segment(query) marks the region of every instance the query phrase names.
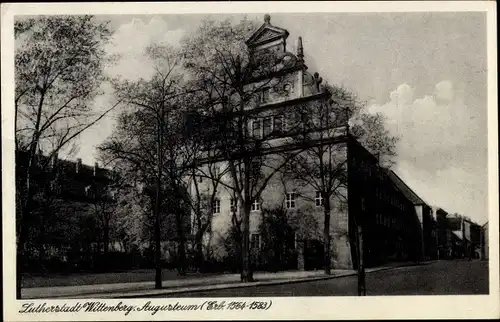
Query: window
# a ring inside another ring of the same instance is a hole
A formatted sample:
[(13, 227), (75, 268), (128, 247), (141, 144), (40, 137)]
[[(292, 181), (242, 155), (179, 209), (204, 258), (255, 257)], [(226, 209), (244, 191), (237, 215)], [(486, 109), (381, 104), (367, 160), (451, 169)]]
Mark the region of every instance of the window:
[(252, 234), (251, 237), (250, 244), (250, 248), (253, 250), (259, 250), (260, 242), (260, 238), (259, 234)]
[(260, 202), (260, 201), (256, 199), (252, 202), (251, 211), (259, 211), (261, 207)]
[(261, 171), (261, 165), (260, 161), (256, 160), (253, 160), (251, 163), (251, 169), (250, 167), (251, 174), (253, 178), (257, 178), (260, 177)]
[(324, 202), (323, 204), (323, 198), (320, 191), (316, 191), (315, 201), (315, 205), (318, 207), (319, 207), (323, 206)]
[(232, 212), (236, 212), (237, 210), (237, 199), (233, 198), (231, 198), (230, 201), (230, 211)]
[(93, 192), (92, 186), (86, 186), (85, 189), (85, 196), (86, 196), (90, 198), (94, 198), (94, 190)]
[(295, 197), (295, 193), (287, 193), (286, 198), (286, 208), (289, 209), (295, 208), (296, 202)]
[(50, 184), (50, 190), (55, 194), (61, 194), (62, 190), (62, 187), (60, 183), (56, 181), (52, 181)]
[(270, 101), (270, 88), (262, 88), (260, 92), (260, 103), (266, 103)]
[(214, 205), (213, 210), (214, 208), (214, 213), (216, 214), (220, 213), (220, 199), (215, 199), (214, 201)]
[(254, 119), (252, 123), (252, 134), (254, 138), (259, 139), (261, 138), (261, 120), (257, 119)]
[(266, 117), (268, 118), (264, 118), (263, 123), (263, 134), (264, 138), (270, 135), (272, 131), (272, 118), (270, 117)]
[(273, 132), (277, 134), (281, 134), (284, 133), (284, 116), (282, 115), (276, 115), (278, 116), (274, 116), (274, 125)]
[(295, 171), (297, 167), (295, 162), (292, 161), (294, 160), (288, 160), (285, 165), (285, 171), (289, 173), (290, 173)]

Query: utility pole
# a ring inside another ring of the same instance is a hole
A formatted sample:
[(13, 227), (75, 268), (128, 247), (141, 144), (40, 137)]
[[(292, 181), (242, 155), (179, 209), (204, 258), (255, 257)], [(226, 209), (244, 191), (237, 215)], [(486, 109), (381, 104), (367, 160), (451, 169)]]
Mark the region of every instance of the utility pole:
[[(362, 197), (360, 208), (358, 205), (354, 206), (354, 203), (349, 198), (353, 196), (349, 192), (352, 191), (351, 183), (358, 192), (365, 189), (363, 184), (359, 181), (358, 174), (355, 174), (355, 180), (348, 179), (348, 204), (351, 212), (353, 207), (355, 209), (353, 217), (355, 226), (356, 252), (357, 258), (358, 296), (366, 296), (365, 271), (364, 254), (362, 218), (365, 207), (365, 202)], [(352, 157), (351, 147), (353, 143), (349, 133), (349, 106), (346, 106), (345, 113), (346, 111), (346, 124), (347, 156), (349, 161)], [(352, 174), (349, 173), (352, 169), (348, 168), (348, 178), (352, 178)]]
[(467, 242), (465, 234), (465, 220), (464, 216), (461, 216), (461, 225), (463, 246), (463, 257), (464, 259), (467, 255)]

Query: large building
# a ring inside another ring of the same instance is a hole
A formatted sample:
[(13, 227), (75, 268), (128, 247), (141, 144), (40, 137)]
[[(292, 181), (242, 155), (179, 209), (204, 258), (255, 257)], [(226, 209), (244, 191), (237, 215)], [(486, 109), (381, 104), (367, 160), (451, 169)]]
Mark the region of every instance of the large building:
[[(283, 158), (277, 151), (297, 151), (301, 149), (300, 156), (306, 156), (308, 149), (324, 145), (330, 147), (323, 161), (338, 166), (338, 173), (343, 179), (330, 201), (331, 207), (330, 233), (331, 243), (331, 266), (335, 268), (356, 268), (358, 261), (357, 243), (362, 237), (363, 253), (367, 267), (393, 260), (420, 260), (422, 252), (422, 227), (414, 203), (399, 189), (385, 169), (380, 166), (378, 159), (349, 134), (344, 110), (340, 108), (321, 85), (321, 79), (318, 74), (310, 74), (304, 60), (304, 50), (301, 37), (297, 41), (295, 54), (287, 51), (288, 31), (270, 24), (270, 17), (266, 15), (264, 24), (247, 40), (248, 49), (253, 55), (262, 50), (274, 50), (282, 60), (285, 67), (271, 80), (259, 80), (249, 86), (259, 86), (266, 83), (274, 86), (262, 86), (259, 103), (245, 108), (251, 117), (248, 126), (253, 136), (261, 139), (267, 137), (269, 151), (262, 152), (265, 158), (273, 160)], [(320, 269), (323, 265), (323, 254), (324, 198), (313, 184), (304, 184), (286, 174), (294, 171), (292, 163), (271, 177), (260, 197), (252, 202), (250, 221), (250, 246), (254, 255), (253, 264), (258, 267), (267, 252), (263, 247), (264, 241), (269, 238), (262, 229), (262, 223), (270, 212), (281, 209), (291, 230), (283, 246), (289, 250), (292, 264), (287, 268), (310, 269)], [(220, 178), (228, 184), (219, 185), (216, 191), (212, 181), (197, 177), (192, 180), (191, 193), (200, 192), (209, 195), (214, 192), (213, 217), (205, 242), (213, 257), (222, 258), (228, 255), (225, 245), (236, 219), (238, 206), (233, 191), (226, 187), (231, 185), (231, 175), (225, 174)], [(295, 117), (298, 111), (305, 111), (322, 104), (326, 104), (335, 111), (336, 116), (325, 130), (312, 133), (300, 148), (292, 142), (301, 134), (298, 130), (303, 122), (319, 123), (313, 116), (310, 120)], [(219, 161), (216, 167), (223, 174), (227, 168), (227, 162)], [(362, 226), (361, 238), (357, 231)], [(196, 223), (194, 219), (192, 227), (196, 230)], [(327, 138), (321, 135), (328, 131)]]
[[(96, 209), (104, 210), (115, 201), (116, 193), (111, 184), (112, 180), (111, 171), (100, 168), (96, 162), (93, 167), (83, 164), (80, 158), (75, 161), (62, 160), (55, 154), (50, 159), (40, 153), (35, 156), (35, 163), (31, 183), (33, 187), (33, 202), (32, 215), (24, 225), (31, 225), (37, 229), (29, 229), (26, 247), (31, 257), (36, 260), (36, 266), (42, 266), (43, 262), (57, 258), (64, 261), (71, 261), (71, 256), (75, 257), (82, 256), (91, 257), (103, 248), (100, 218), (98, 214), (92, 215)], [(16, 189), (22, 189), (26, 178), (26, 170), (28, 166), (29, 152), (25, 151), (16, 151)], [(80, 257), (76, 261), (80, 263), (85, 262)], [(18, 196), (23, 197), (21, 190), (18, 190)], [(21, 202), (22, 198), (16, 201)]]

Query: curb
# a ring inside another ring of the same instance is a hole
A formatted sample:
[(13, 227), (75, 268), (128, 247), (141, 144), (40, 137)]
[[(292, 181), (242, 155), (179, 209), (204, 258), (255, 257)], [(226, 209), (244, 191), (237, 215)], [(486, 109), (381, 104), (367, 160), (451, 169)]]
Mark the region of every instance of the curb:
[[(305, 282), (319, 281), (351, 276), (356, 276), (358, 272), (350, 272), (348, 273), (343, 273), (336, 275), (301, 278), (297, 279), (283, 280), (267, 281), (247, 283), (220, 284), (218, 285), (207, 285), (195, 287), (190, 287), (177, 289), (163, 290), (153, 290), (142, 292), (124, 294), (120, 295), (106, 294), (106, 298), (134, 298), (145, 297), (155, 295), (165, 295), (185, 293), (190, 293), (211, 290), (218, 290), (240, 288), (244, 288), (260, 286), (277, 285), (281, 285)], [(414, 264), (410, 264), (398, 266), (374, 268), (365, 274), (393, 269), (426, 265), (428, 263), (416, 263)]]
[[(199, 292), (215, 290), (219, 290), (239, 288), (244, 288), (262, 286), (279, 285), (326, 280), (357, 275), (356, 271), (352, 272), (347, 272), (334, 275), (309, 277), (294, 279), (286, 279), (246, 283), (240, 282), (227, 283), (223, 284), (190, 286), (186, 287), (165, 289), (153, 289), (138, 291), (122, 291), (116, 292), (73, 295), (66, 295), (50, 297), (50, 299), (79, 299), (92, 298), (101, 299), (120, 298), (124, 299), (131, 298), (145, 298), (149, 296), (155, 296)], [(393, 269), (408, 267), (414, 267), (429, 264), (427, 263), (416, 263), (397, 266), (373, 268), (366, 272), (366, 274)]]
[(59, 299), (92, 298), (120, 298), (124, 299), (129, 298), (142, 298), (150, 296), (169, 295), (173, 294), (188, 293), (217, 290), (254, 287), (261, 286), (290, 284), (295, 283), (315, 281), (331, 279), (356, 275), (356, 272), (350, 272), (336, 275), (313, 277), (285, 280), (266, 281), (246, 283), (239, 282), (227, 284), (197, 286), (172, 289), (148, 290), (138, 292), (123, 294), (123, 292), (119, 293), (95, 294), (96, 295), (90, 294), (78, 297), (70, 296), (56, 297)]

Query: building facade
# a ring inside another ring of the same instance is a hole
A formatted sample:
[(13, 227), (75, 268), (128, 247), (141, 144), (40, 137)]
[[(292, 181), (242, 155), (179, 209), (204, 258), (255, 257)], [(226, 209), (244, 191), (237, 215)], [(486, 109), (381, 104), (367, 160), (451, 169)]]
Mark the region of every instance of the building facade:
[[(361, 237), (364, 242), (361, 252), (367, 266), (372, 266), (393, 260), (419, 260), (422, 252), (422, 227), (413, 203), (394, 183), (375, 157), (348, 133), (346, 114), (321, 85), (322, 80), (317, 73), (310, 74), (304, 61), (304, 51), (302, 39), (298, 37), (295, 54), (287, 51), (288, 31), (270, 24), (270, 17), (266, 15), (264, 24), (247, 40), (248, 50), (255, 54), (261, 50), (274, 50), (282, 61), (284, 67), (279, 75), (270, 80), (259, 80), (247, 86), (260, 86), (261, 95), (258, 104), (245, 108), (250, 115), (248, 127), (253, 136), (266, 142), (267, 150), (261, 151), (267, 167), (271, 169), (284, 160), (283, 152), (298, 152), (296, 157), (314, 164), (309, 153), (310, 149), (328, 145), (328, 153), (320, 155), (323, 163), (334, 164), (338, 169), (339, 183), (335, 194), (331, 194), (328, 201), (331, 206), (330, 235), (331, 266), (335, 268), (356, 268), (360, 254), (357, 246)], [(320, 269), (323, 265), (323, 235), (326, 198), (313, 184), (305, 184), (289, 173), (298, 172), (291, 161), (283, 169), (274, 173), (258, 198), (252, 201), (250, 216), (250, 246), (254, 264), (257, 268), (268, 250), (264, 247), (271, 236), (263, 236), (262, 223), (266, 221), (270, 213), (279, 213), (285, 218), (284, 222), (292, 232), (284, 243), (295, 263), (287, 268), (310, 269)], [(191, 193), (202, 193), (206, 196), (213, 196), (211, 225), (203, 241), (214, 257), (221, 258), (228, 255), (227, 241), (234, 225), (238, 222), (239, 206), (234, 193), (230, 188), (232, 181), (225, 160), (203, 165), (202, 173), (215, 172), (222, 183), (215, 185), (213, 180), (195, 177), (190, 180)], [(305, 136), (300, 132), (305, 122), (322, 123), (311, 114), (299, 112), (314, 110), (318, 106), (326, 106), (334, 111), (329, 125)], [(302, 137), (299, 146), (297, 137)], [(360, 236), (357, 227), (362, 227)], [(196, 228), (195, 217), (192, 227)]]
[(430, 206), (421, 198), (392, 170), (388, 170), (387, 173), (399, 190), (403, 192), (408, 199), (413, 203), (420, 225), (421, 237), (420, 235), (421, 245), (421, 250), (420, 259), (427, 260), (437, 259), (437, 223), (433, 215), (432, 207)]

